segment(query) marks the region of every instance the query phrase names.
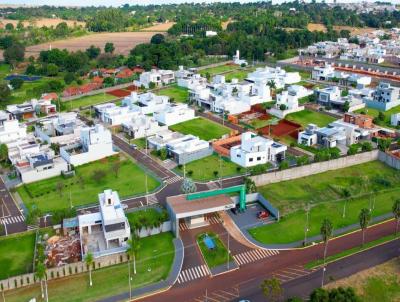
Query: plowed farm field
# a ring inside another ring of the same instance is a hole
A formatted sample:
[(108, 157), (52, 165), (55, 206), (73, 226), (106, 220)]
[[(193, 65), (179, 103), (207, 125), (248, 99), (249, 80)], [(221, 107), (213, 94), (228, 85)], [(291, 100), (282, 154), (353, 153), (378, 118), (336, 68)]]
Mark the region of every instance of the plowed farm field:
[(75, 38), (55, 41), (27, 47), (26, 52), (26, 57), (33, 56), (37, 56), (43, 50), (47, 50), (51, 47), (52, 48), (66, 49), (70, 51), (85, 50), (92, 45), (99, 47), (103, 50), (105, 44), (108, 42), (114, 43), (115, 49), (114, 53), (119, 54), (128, 55), (131, 49), (135, 47), (136, 45), (149, 42), (152, 36), (158, 32), (119, 32), (117, 33), (105, 33), (93, 34)]

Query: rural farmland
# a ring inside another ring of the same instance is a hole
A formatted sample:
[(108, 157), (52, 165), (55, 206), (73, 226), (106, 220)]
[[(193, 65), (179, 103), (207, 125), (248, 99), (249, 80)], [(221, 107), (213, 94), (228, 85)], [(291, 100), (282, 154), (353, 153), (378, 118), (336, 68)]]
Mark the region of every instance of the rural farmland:
[[(70, 27), (76, 26), (80, 26), (85, 27), (86, 23), (74, 20), (66, 20), (59, 18), (42, 18), (38, 19), (28, 20), (22, 22), (24, 26), (25, 27), (30, 26), (39, 27), (48, 26), (46, 27), (56, 26), (60, 23), (65, 22)], [(20, 20), (4, 19), (0, 19), (0, 22), (4, 25), (10, 23), (14, 25), (15, 28)]]
[(108, 42), (114, 43), (116, 54), (128, 55), (131, 49), (137, 45), (143, 43), (148, 43), (153, 35), (158, 32), (117, 32), (115, 33), (105, 33), (93, 34), (80, 37), (55, 41), (27, 47), (26, 52), (26, 56), (32, 56), (36, 57), (43, 50), (47, 50), (51, 47), (52, 48), (66, 49), (70, 51), (84, 50), (88, 48), (92, 45), (99, 47), (103, 49), (105, 44)]

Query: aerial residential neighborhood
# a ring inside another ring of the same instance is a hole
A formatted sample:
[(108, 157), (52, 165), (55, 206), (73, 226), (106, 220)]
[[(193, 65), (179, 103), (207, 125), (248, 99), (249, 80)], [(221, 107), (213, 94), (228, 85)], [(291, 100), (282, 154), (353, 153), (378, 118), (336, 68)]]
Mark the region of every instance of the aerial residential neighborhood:
[(185, 3), (181, 1), (122, 1), (94, 0), (89, 4), (71, 0), (29, 2), (10, 0), (0, 4), (0, 301), (23, 302), (73, 301), (216, 302), (301, 301), (324, 302), (400, 302), (400, 3), (365, 1), (216, 1)]

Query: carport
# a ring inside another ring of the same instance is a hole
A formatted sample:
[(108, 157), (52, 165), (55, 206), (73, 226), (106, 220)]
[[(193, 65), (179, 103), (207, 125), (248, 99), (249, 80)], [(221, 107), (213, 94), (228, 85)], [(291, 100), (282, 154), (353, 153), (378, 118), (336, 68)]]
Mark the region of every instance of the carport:
[(206, 225), (204, 217), (207, 214), (230, 209), (235, 207), (235, 202), (227, 195), (208, 196), (203, 198), (198, 198), (190, 200), (188, 195), (180, 195), (176, 196), (171, 196), (166, 198), (166, 204), (171, 220), (172, 230), (176, 237), (179, 237), (179, 219), (186, 219), (190, 221), (189, 226), (193, 228)]

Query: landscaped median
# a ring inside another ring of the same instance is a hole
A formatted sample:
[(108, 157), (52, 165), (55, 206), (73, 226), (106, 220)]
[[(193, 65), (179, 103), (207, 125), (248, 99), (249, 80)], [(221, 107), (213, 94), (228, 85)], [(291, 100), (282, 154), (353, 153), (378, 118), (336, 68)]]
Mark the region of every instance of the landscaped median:
[[(390, 217), (394, 200), (398, 198), (400, 191), (400, 177), (399, 172), (378, 161), (374, 161), (362, 164), (287, 181), (271, 184), (258, 188), (259, 192), (275, 206), (280, 210), (281, 216), (280, 221), (247, 230), (253, 239), (265, 245), (284, 248), (297, 247), (302, 245), (305, 237), (305, 230), (308, 229), (306, 242), (319, 241), (321, 222), (326, 218), (332, 221), (335, 234), (344, 233), (359, 228), (359, 214), (362, 208), (370, 209), (374, 222)], [(308, 217), (306, 209), (309, 205)]]
[[(351, 249), (345, 250), (339, 253), (326, 257), (326, 263), (334, 262), (341, 259), (355, 254), (372, 248), (399, 238), (399, 236), (395, 234), (391, 234), (393, 235), (386, 236), (373, 241), (368, 242), (366, 243), (362, 246), (355, 247)], [(324, 262), (323, 259), (319, 259), (309, 262), (304, 266), (308, 269), (312, 269), (323, 265)]]
[(212, 275), (219, 274), (237, 268), (237, 266), (234, 260), (217, 234), (213, 233), (202, 233), (197, 236), (196, 240), (205, 261)]
[[(66, 301), (67, 296), (69, 302), (88, 301), (97, 301), (101, 299), (129, 292), (128, 267), (128, 263), (126, 263), (92, 271), (93, 287), (89, 287), (89, 278), (87, 273), (79, 274), (64, 278), (49, 281), (48, 285), (49, 301), (59, 302)], [(174, 251), (173, 236), (170, 232), (160, 234), (140, 239), (141, 246), (138, 253), (137, 264), (137, 274), (132, 276), (133, 278), (131, 283), (134, 290), (166, 279), (169, 275), (174, 259), (175, 252)], [(39, 302), (43, 301), (40, 292), (40, 282), (35, 285), (5, 292), (6, 301), (16, 302), (23, 301), (28, 301), (34, 297)]]
[[(118, 192), (121, 198), (128, 197), (137, 194), (146, 192), (145, 183), (145, 173), (136, 163), (129, 159), (120, 155), (110, 157), (80, 166), (75, 168), (75, 176), (67, 178), (60, 176), (24, 185), (17, 188), (17, 192), (25, 204), (30, 208), (35, 205), (43, 212), (49, 212), (66, 209), (72, 207), (81, 206), (98, 202), (98, 194), (106, 189), (112, 189)], [(148, 191), (152, 191), (159, 186), (159, 182), (155, 178), (148, 176)]]

